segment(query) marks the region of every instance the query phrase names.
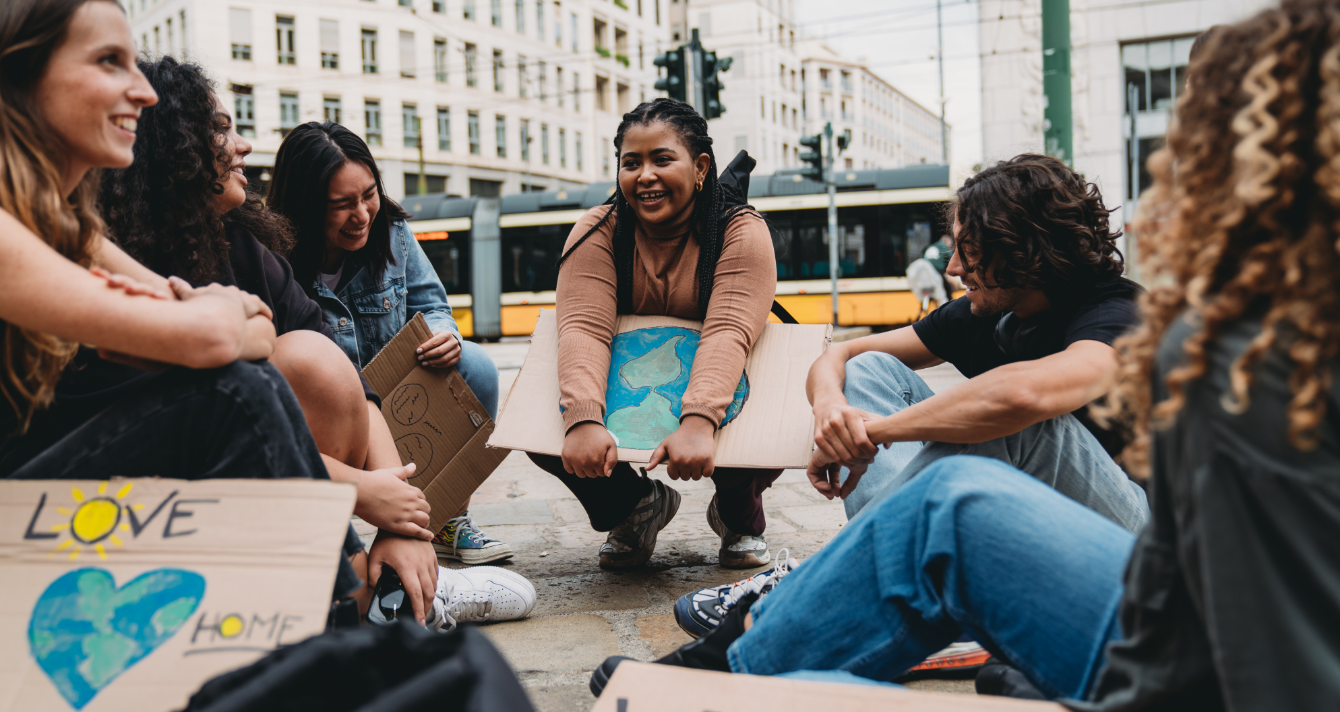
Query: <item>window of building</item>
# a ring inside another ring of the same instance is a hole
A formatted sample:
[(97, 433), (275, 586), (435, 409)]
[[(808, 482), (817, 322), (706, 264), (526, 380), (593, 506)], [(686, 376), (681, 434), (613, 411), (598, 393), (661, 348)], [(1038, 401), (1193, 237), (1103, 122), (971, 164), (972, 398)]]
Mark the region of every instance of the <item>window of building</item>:
[(575, 164), (576, 170), (580, 171), (583, 170), (583, 165), (582, 134), (579, 132), (574, 132), (574, 144)]
[(563, 74), (564, 74), (562, 67), (556, 67), (556, 73), (557, 103), (560, 108), (564, 106)]
[(463, 5), (463, 19), (472, 21), (476, 19), (476, 15), (475, 0), (464, 0)]
[(528, 96), (528, 86), (529, 82), (527, 60), (524, 55), (517, 55), (517, 62), (518, 97), (525, 98)]
[(575, 53), (579, 51), (579, 32), (578, 17), (576, 13), (572, 13), (570, 16), (570, 35), (571, 51)]
[(660, 0), (653, 0), (654, 4), (655, 14), (655, 22), (658, 27), (661, 23)]
[(608, 98), (608, 88), (609, 82), (608, 78), (597, 75), (594, 80), (595, 102), (596, 109), (599, 111), (609, 111)]
[(546, 84), (547, 66), (546, 62), (542, 61), (537, 63), (538, 97), (541, 101), (547, 101), (547, 88)]
[(525, 17), (526, 13), (525, 4), (525, 0), (515, 0), (516, 32), (525, 35)]
[(161, 31), (159, 26), (154, 26), (153, 30), (154, 46), (154, 52), (157, 56), (162, 54), (161, 47)]
[(173, 19), (170, 17), (165, 20), (165, 27), (167, 38), (167, 45), (169, 54), (175, 53), (175, 35), (173, 25)]
[(499, 115), (495, 115), (495, 140), (497, 157), (502, 158), (507, 158), (507, 143), (506, 120), (505, 116)]
[(847, 71), (841, 71), (841, 91), (851, 93), (853, 89), (851, 73)]
[(364, 108), (364, 115), (366, 131), (366, 142), (371, 146), (382, 146), (382, 131), (381, 108), (379, 100), (365, 99)]
[(253, 87), (249, 85), (239, 85), (233, 84), (230, 89), (234, 95), (234, 125), (238, 134), (247, 138), (252, 138), (256, 137), (255, 114), (255, 107)]
[(478, 111), (469, 111), (467, 115), (467, 122), (469, 149), (470, 153), (474, 155), (481, 155), (481, 149), (480, 117)]
[(363, 28), (361, 34), (362, 73), (366, 74), (373, 74), (378, 73), (377, 50), (377, 30)]
[(477, 49), (476, 45), (467, 43), (464, 50), (465, 62), (466, 82), (468, 87), (478, 87), (477, 72)]
[(557, 137), (559, 153), (559, 164), (561, 168), (567, 168), (567, 153), (566, 130), (561, 128), (559, 128)]
[(437, 120), (437, 126), (438, 148), (442, 151), (451, 151), (451, 126), (450, 109), (445, 107), (438, 107), (436, 112)]
[[(231, 55), (232, 59), (248, 61), (252, 60), (252, 38), (251, 11), (247, 9), (230, 8), (230, 29)], [(147, 37), (141, 44), (147, 46)]]
[(530, 121), (526, 119), (520, 120), (520, 127), (519, 140), (520, 144), (521, 160), (525, 162), (530, 162), (530, 143), (532, 139), (530, 132)]
[(186, 17), (186, 10), (181, 10), (179, 14), (179, 18), (182, 41), (181, 42), (181, 49), (184, 54), (189, 50), (188, 40), (189, 36)]
[(620, 114), (626, 113), (632, 109), (631, 98), (631, 90), (628, 84), (618, 83), (616, 86), (616, 103), (617, 109)]
[(414, 33), (401, 30), (399, 34), (400, 76), (404, 78), (415, 78), (416, 74), (415, 48)]
[(543, 165), (550, 165), (549, 126), (546, 124), (542, 124), (540, 129), (541, 147), (541, 157)]
[(607, 178), (610, 176), (610, 154), (606, 151), (601, 151), (602, 161), (601, 159), (602, 167), (602, 175)]
[[(446, 176), (424, 175), (424, 183), (421, 191), (419, 181), (420, 175), (416, 173), (403, 173), (406, 195), (414, 195), (446, 192)], [(459, 279), (454, 263), (453, 257), (460, 256), (448, 254), (445, 259), (437, 255), (431, 258), (431, 262), (444, 286), (450, 289), (454, 288), (454, 283)], [(446, 265), (446, 270), (442, 270), (444, 261)]]
[(297, 126), (300, 120), (299, 98), (297, 92), (280, 92), (279, 96), (280, 116), (280, 132), (284, 137), (293, 128)]
[(447, 63), (448, 59), (447, 50), (447, 44), (446, 39), (434, 38), (434, 73), (435, 81), (445, 84), (448, 80)]
[(832, 85), (831, 74), (829, 69), (820, 68), (819, 72), (820, 76), (820, 88), (824, 90), (832, 90)]
[(573, 91), (572, 89), (573, 107), (574, 111), (581, 112), (581, 102), (580, 75), (573, 71)]
[(491, 0), (491, 22), (494, 27), (503, 27), (502, 6), (502, 0)]
[(556, 47), (562, 47), (562, 15), (561, 4), (555, 1), (553, 14), (554, 18), (554, 38)]
[[(296, 65), (295, 40), (295, 23), (293, 17), (276, 16), (276, 31), (277, 63), (281, 65)], [(171, 37), (168, 42), (171, 44)]]
[(536, 0), (536, 18), (537, 38), (543, 40), (545, 35), (544, 10), (545, 0)]
[(504, 80), (503, 75), (504, 67), (503, 54), (502, 50), (493, 50), (492, 57), (492, 63), (493, 85), (495, 92), (504, 92)]
[(1123, 126), (1131, 126), (1133, 112), (1149, 117), (1135, 122), (1137, 136), (1125, 138), (1125, 183), (1126, 207), (1133, 215), (1137, 196), (1152, 185), (1152, 178), (1147, 168), (1147, 160), (1150, 154), (1162, 146), (1170, 111), (1185, 90), (1186, 71), (1194, 36), (1176, 39), (1129, 44), (1121, 46), (1123, 73)]
[(322, 68), (331, 69), (339, 69), (339, 43), (338, 22), (334, 20), (321, 19), (319, 23), (320, 31), (320, 42), (321, 64)]
[(341, 99), (338, 97), (323, 97), (323, 120), (329, 122), (341, 124), (342, 122)]
[(470, 190), (470, 195), (474, 197), (501, 197), (502, 183), (503, 182), (483, 179), (475, 179), (473, 178), (469, 180)]
[(415, 148), (420, 146), (421, 132), (421, 121), (417, 111), (417, 105), (412, 103), (402, 103), (402, 110), (403, 146), (407, 148)]
[(403, 7), (408, 7), (413, 8), (412, 0), (398, 0), (398, 4)]
[(432, 0), (431, 6), (432, 12), (440, 14), (445, 14), (446, 8), (446, 4), (445, 0)]

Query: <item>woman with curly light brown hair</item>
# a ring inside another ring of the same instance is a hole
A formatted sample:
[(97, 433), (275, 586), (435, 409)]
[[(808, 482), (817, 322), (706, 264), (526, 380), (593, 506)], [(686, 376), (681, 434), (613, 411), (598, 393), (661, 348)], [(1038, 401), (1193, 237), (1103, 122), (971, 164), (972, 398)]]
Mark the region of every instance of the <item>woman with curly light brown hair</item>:
[[(1020, 669), (1042, 694), (1080, 710), (1313, 710), (1334, 708), (1340, 691), (1340, 560), (1334, 540), (1340, 523), (1340, 391), (1334, 383), (1340, 328), (1340, 0), (1286, 0), (1247, 21), (1217, 29), (1190, 64), (1194, 83), (1179, 104), (1166, 148), (1151, 159), (1155, 181), (1136, 224), (1157, 286), (1144, 301), (1145, 325), (1121, 343), (1125, 376), (1107, 411), (1132, 426), (1138, 438), (1127, 456), (1147, 465), (1152, 518), (1137, 538), (1013, 468), (985, 458), (946, 457), (851, 521), (836, 538), (763, 597), (742, 596), (715, 631), (659, 661), (666, 664), (758, 674), (824, 670), (890, 680), (963, 632)], [(592, 678), (599, 688), (618, 661), (610, 660)]]

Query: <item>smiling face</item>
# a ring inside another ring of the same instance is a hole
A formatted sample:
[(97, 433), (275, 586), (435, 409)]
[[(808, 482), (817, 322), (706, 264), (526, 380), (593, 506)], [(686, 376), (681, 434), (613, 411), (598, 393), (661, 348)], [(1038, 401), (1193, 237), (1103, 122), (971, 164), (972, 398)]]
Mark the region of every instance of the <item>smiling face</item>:
[(684, 229), (692, 213), (696, 185), (704, 179), (710, 166), (710, 156), (704, 153), (694, 156), (676, 131), (667, 122), (655, 121), (649, 124), (632, 126), (625, 132), (620, 150), (619, 188), (646, 229), (678, 231)]
[(60, 143), (65, 163), (62, 167), (66, 193), (72, 192), (88, 171), (94, 168), (124, 168), (132, 164), (136, 129), (141, 110), (158, 102), (156, 94), (136, 65), (136, 52), (126, 16), (115, 3), (95, 0), (82, 4), (71, 19), (63, 42), (56, 48), (36, 86), (35, 99), (37, 109)]
[(246, 199), (245, 157), (252, 151), (252, 145), (236, 132), (231, 116), (217, 96), (214, 97), (216, 127), (213, 140), (221, 155), (215, 167), (219, 175), (218, 185), (222, 187), (222, 192), (215, 194), (212, 204), (216, 214), (222, 215), (242, 205)]
[(987, 266), (979, 267), (973, 272), (968, 272), (963, 261), (976, 266), (981, 257), (972, 246), (964, 244), (960, 237), (961, 227), (956, 219), (953, 225), (954, 242), (957, 246), (946, 269), (946, 274), (961, 279), (965, 288), (965, 297), (969, 300), (972, 314), (976, 316), (991, 316), (1015, 310), (1027, 290), (997, 286), (987, 286), (987, 275), (993, 271)]
[(367, 242), (371, 224), (380, 209), (380, 198), (375, 179), (370, 169), (360, 162), (351, 160), (344, 163), (331, 179), (328, 187), (327, 206), (324, 229), (326, 248), (326, 266), (334, 266), (345, 253), (361, 249)]

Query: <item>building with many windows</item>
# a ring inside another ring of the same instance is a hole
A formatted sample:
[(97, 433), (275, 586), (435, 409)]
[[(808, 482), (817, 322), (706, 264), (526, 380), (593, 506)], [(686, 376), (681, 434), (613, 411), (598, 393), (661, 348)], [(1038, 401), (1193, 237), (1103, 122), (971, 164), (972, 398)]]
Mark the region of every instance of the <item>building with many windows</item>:
[(327, 0), (321, 3), (286, 3), (275, 0), (126, 0), (134, 35), (148, 56), (171, 54), (204, 64), (216, 80), (220, 98), (233, 109), (238, 130), (254, 144), (248, 172), (254, 183), (266, 181), (281, 139), (295, 125), (314, 120), (337, 121), (366, 138), (381, 168), (388, 192), (395, 196), (418, 193), (421, 162), (427, 191), (482, 196), (571, 187), (614, 177), (612, 139), (621, 114), (654, 95), (654, 57), (668, 42), (668, 0)]
[(808, 41), (799, 46), (803, 81), (803, 133), (811, 135), (822, 131), (830, 121), (836, 134), (851, 130), (852, 144), (838, 156), (839, 168), (848, 169), (900, 168), (911, 165), (947, 163), (948, 145), (942, 146), (942, 137), (948, 137), (948, 126), (942, 134), (940, 116), (913, 100), (870, 70), (864, 62), (844, 58), (822, 42)]
[(799, 138), (821, 132), (830, 120), (838, 133), (850, 128), (854, 143), (839, 157), (838, 168), (892, 168), (924, 163), (942, 163), (939, 117), (907, 97), (860, 62), (842, 57), (821, 42), (802, 40), (794, 19), (794, 0), (669, 0), (671, 44), (690, 41), (692, 30), (697, 28), (704, 48), (732, 58), (732, 67), (720, 76), (725, 87), (720, 96), (727, 112), (709, 123), (719, 161), (726, 163), (738, 150), (746, 149), (759, 163), (756, 175), (801, 167)]
[[(1109, 208), (1120, 208), (1112, 217), (1116, 226), (1131, 220), (1140, 191), (1150, 186), (1144, 160), (1163, 143), (1174, 104), (1185, 87), (1185, 73), (1194, 37), (1215, 24), (1237, 22), (1270, 4), (1264, 0), (1169, 0), (1154, 7), (1122, 0), (1087, 0), (1070, 4), (1072, 124), (1072, 166), (1100, 187)], [(979, 10), (984, 158), (990, 163), (1027, 151), (1044, 150), (1044, 110), (1040, 7), (1036, 0), (981, 0)]]

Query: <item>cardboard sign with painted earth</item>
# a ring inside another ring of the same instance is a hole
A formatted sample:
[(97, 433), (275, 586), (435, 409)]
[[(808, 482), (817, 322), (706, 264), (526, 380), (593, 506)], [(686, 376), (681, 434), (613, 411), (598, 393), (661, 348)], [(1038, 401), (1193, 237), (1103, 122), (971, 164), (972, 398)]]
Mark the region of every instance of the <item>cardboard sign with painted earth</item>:
[[(616, 335), (611, 345), (611, 360), (606, 392), (606, 427), (617, 437), (620, 448), (653, 450), (678, 427), (681, 414), (682, 399), (688, 384), (701, 333), (690, 329), (668, 326), (632, 330)], [(749, 381), (743, 373), (731, 403), (725, 412), (722, 427), (733, 421), (749, 398)]]

